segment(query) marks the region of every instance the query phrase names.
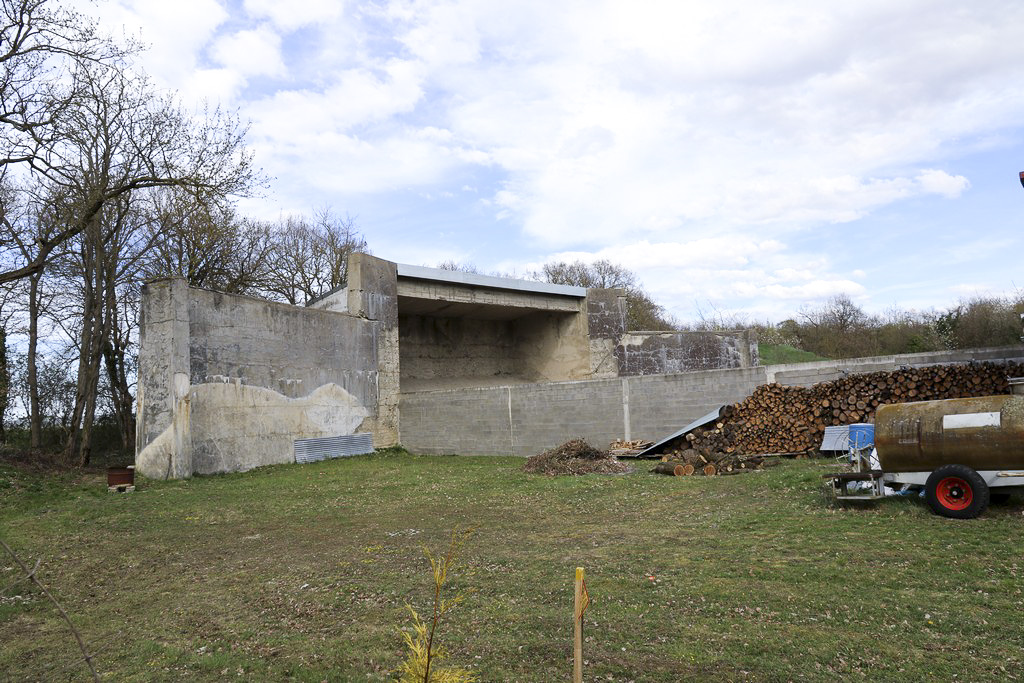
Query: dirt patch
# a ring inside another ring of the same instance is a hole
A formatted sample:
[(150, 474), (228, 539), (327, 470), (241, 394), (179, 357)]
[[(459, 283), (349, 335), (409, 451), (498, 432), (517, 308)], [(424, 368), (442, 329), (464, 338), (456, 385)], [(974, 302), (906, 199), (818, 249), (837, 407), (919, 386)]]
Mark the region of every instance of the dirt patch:
[(620, 462), (612, 455), (607, 452), (592, 447), (584, 439), (573, 439), (555, 448), (529, 458), (523, 470), (528, 473), (546, 474), (550, 476), (565, 475), (581, 475), (593, 473), (612, 474), (621, 474), (631, 472), (632, 468), (624, 463)]

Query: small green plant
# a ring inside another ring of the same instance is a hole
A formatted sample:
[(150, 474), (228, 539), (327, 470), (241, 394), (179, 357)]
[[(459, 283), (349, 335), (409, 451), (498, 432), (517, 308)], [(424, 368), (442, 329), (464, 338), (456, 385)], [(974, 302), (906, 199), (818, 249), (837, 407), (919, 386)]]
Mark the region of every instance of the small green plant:
[(458, 592), (451, 598), (444, 598), (444, 590), (449, 574), (457, 565), (458, 551), (471, 534), (471, 530), (460, 532), (457, 527), (452, 533), (448, 549), (445, 554), (437, 557), (433, 556), (428, 548), (424, 547), (424, 552), (431, 564), (434, 583), (434, 592), (431, 619), (425, 623), (410, 603), (406, 603), (413, 620), (413, 633), (403, 630), (402, 634), (409, 651), (406, 659), (399, 668), (399, 683), (468, 683), (479, 680), (475, 673), (458, 667), (440, 667), (435, 665), (447, 656), (447, 651), (437, 643), (438, 632), (442, 617), (456, 607), (464, 599), (464, 594)]

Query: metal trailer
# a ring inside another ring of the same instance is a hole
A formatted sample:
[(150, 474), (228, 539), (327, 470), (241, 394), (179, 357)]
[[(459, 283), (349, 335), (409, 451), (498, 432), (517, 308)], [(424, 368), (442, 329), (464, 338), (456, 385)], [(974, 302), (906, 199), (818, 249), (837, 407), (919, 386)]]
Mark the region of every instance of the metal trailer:
[(1010, 382), (1012, 395), (965, 399), (954, 399), (880, 406), (876, 414), (875, 432), (878, 466), (872, 468), (867, 449), (853, 449), (854, 471), (828, 475), (836, 499), (842, 501), (874, 501), (885, 497), (887, 487), (898, 493), (923, 493), (934, 513), (947, 517), (965, 519), (977, 517), (987, 509), (989, 502), (1007, 498), (1014, 487), (1024, 488), (1024, 378), (1012, 378)]

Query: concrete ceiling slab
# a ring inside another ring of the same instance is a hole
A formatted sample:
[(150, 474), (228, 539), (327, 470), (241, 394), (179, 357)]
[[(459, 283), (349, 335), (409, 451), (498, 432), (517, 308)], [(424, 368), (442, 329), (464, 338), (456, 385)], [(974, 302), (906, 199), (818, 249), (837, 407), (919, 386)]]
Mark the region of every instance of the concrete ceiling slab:
[(398, 296), (398, 316), (411, 315), (438, 317), (468, 318), (483, 320), (514, 320), (544, 309), (535, 309), (520, 307), (503, 306), (491, 304), (457, 302), (431, 299), (426, 299)]

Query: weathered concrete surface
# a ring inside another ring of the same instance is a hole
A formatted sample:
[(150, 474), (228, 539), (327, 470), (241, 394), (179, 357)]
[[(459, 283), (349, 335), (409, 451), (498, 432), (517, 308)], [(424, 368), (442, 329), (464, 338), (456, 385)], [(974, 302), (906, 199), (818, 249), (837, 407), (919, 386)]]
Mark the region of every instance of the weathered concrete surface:
[(294, 462), (293, 440), (353, 434), (371, 413), (358, 399), (336, 384), (327, 384), (300, 398), (289, 398), (272, 390), (232, 382), (192, 385), (190, 394), (192, 407), (191, 430), (193, 471), (198, 474), (243, 471), (259, 466)]
[[(188, 388), (185, 407), (177, 413), (175, 422), (136, 455), (136, 468), (142, 475), (155, 479), (183, 478), (191, 475), (245, 471), (260, 466), (294, 462), (293, 442), (297, 439), (353, 434), (371, 412), (337, 384), (328, 384), (301, 398), (290, 398), (269, 389), (232, 382), (193, 385)], [(188, 458), (181, 456), (187, 450)]]
[(589, 288), (587, 292), (587, 310), (589, 340), (591, 363), (590, 374), (592, 379), (611, 378), (619, 376), (619, 364), (615, 351), (626, 331), (626, 322), (627, 314), (625, 289), (616, 288)]
[(449, 385), (455, 380), (464, 383), (474, 381), (481, 386), (505, 380), (515, 383), (587, 378), (590, 374), (590, 352), (585, 317), (580, 315), (578, 302), (575, 314), (532, 311), (513, 319), (483, 319), (468, 317), (441, 317), (403, 314), (399, 316), (399, 345), (402, 387), (428, 388)]
[(336, 383), (353, 395), (364, 405), (372, 406), (376, 403), (378, 335), (376, 326), (358, 318), (329, 311), (280, 304), (259, 299), (191, 288), (188, 292), (190, 329), (189, 360), (190, 382), (194, 385), (210, 382), (237, 381), (246, 385), (264, 387), (290, 397), (304, 396), (327, 384)]
[(441, 317), (410, 315), (399, 315), (399, 339), (401, 378), (403, 385), (410, 381), (424, 380), (428, 382), (445, 380), (456, 377), (467, 378), (510, 378), (518, 376), (514, 330), (515, 320), (483, 320), (459, 317)]
[(537, 311), (517, 321), (515, 331), (516, 356), (521, 376), (537, 382), (588, 379), (591, 371), (590, 346), (584, 300), (578, 300), (576, 304), (576, 311), (571, 315)]
[(701, 332), (628, 332), (623, 334), (615, 351), (620, 376), (629, 376), (678, 373), (699, 370), (740, 368), (751, 367), (758, 364), (757, 338), (748, 330), (733, 333)]
[(374, 415), (368, 418), (361, 430), (373, 431), (376, 446), (386, 446), (398, 444), (400, 439), (400, 418), (399, 409), (400, 367), (397, 280), (397, 264), (365, 254), (351, 254), (348, 266), (348, 287), (347, 310), (352, 315), (376, 322), (377, 337), (376, 344), (376, 360), (377, 380)]
[(328, 310), (341, 313), (348, 313), (348, 291), (347, 287), (342, 287), (306, 304), (309, 307), (324, 310)]
[(512, 314), (520, 315), (524, 312), (540, 310), (576, 313), (582, 297), (562, 296), (552, 294), (495, 289), (482, 289), (447, 283), (401, 279), (398, 283), (397, 294), (402, 299), (401, 312), (436, 315), (487, 316), (489, 309), (526, 309)]
[[(397, 443), (397, 424), (391, 425), (377, 415), (379, 381), (377, 365), (382, 343), (381, 322), (330, 311), (290, 306), (253, 298), (188, 288), (181, 278), (147, 283), (143, 293), (138, 396), (139, 434), (136, 464), (139, 473), (154, 478), (181, 478), (197, 473), (244, 470), (265, 464), (291, 462), (293, 439), (343, 435), (373, 429), (375, 444)], [(393, 405), (387, 407), (397, 422), (397, 380), (393, 380)]]
[(140, 351), (138, 365), (137, 400), (137, 452), (141, 453), (153, 445), (152, 453), (171, 453), (173, 457), (160, 456), (159, 471), (154, 460), (148, 459), (137, 469), (144, 475), (178, 478), (191, 475), (191, 460), (190, 443), (184, 431), (187, 427), (188, 362), (189, 344), (188, 287), (184, 279), (172, 278), (152, 282), (143, 286), (140, 314)]
[[(506, 380), (511, 383), (565, 380), (591, 377), (591, 364), (584, 290), (577, 288), (424, 269), (403, 267), (412, 275), (399, 277), (397, 285), (399, 320), (400, 385), (411, 390), (465, 384), (490, 385)], [(424, 272), (430, 277), (416, 277)]]
[[(143, 446), (138, 446), (135, 460), (136, 470), (144, 476), (154, 479), (168, 479), (187, 478), (193, 474), (193, 454), (190, 428), (191, 416), (191, 408), (188, 377), (185, 373), (175, 373), (172, 379), (172, 393), (174, 400), (170, 423), (161, 433), (150, 439)], [(139, 388), (139, 401), (142, 406), (142, 385), (140, 381)]]

